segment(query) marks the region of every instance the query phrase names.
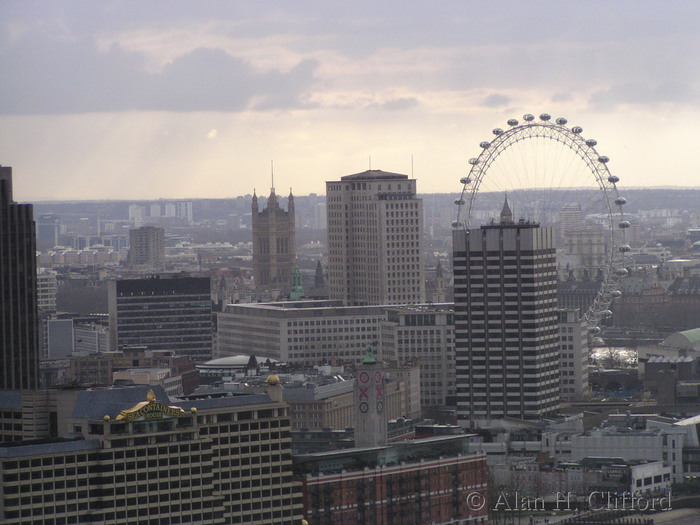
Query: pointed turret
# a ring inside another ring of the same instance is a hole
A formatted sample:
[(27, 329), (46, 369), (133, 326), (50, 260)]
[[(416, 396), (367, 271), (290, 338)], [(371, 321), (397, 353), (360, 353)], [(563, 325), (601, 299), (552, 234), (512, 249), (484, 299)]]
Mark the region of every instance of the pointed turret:
[(501, 224), (513, 224), (513, 215), (508, 203), (507, 196), (506, 193), (502, 211), (501, 209), (500, 220)]

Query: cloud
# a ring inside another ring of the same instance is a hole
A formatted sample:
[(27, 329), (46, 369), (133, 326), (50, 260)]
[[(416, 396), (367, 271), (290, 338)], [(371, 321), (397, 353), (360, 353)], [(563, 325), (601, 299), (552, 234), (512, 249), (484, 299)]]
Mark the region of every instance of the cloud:
[(569, 102), (573, 100), (573, 96), (571, 93), (565, 92), (559, 92), (561, 93), (556, 93), (551, 97), (551, 101), (554, 103)]
[(700, 97), (697, 89), (685, 83), (668, 80), (660, 83), (638, 82), (622, 83), (616, 84), (606, 89), (597, 91), (590, 96), (589, 103), (592, 109), (599, 110), (610, 110), (622, 105), (648, 105), (652, 106), (663, 103), (675, 103), (680, 104), (700, 102)]
[(494, 108), (506, 106), (511, 103), (511, 99), (509, 96), (497, 93), (495, 93), (486, 97), (483, 102), (483, 105), (487, 107)]
[(379, 103), (372, 103), (367, 107), (371, 109), (377, 109), (389, 111), (401, 111), (411, 109), (419, 105), (419, 101), (413, 97), (401, 97)]
[(94, 41), (51, 38), (38, 33), (24, 35), (12, 43), (6, 41), (0, 52), (0, 114), (58, 114), (138, 110), (191, 111), (239, 111), (254, 107), (258, 109), (285, 109), (303, 106), (303, 96), (313, 82), (317, 61), (305, 60), (287, 72), (276, 70), (268, 72), (258, 71), (248, 63), (220, 49), (197, 48), (173, 60), (159, 71), (152, 73), (146, 72), (144, 55), (138, 52), (127, 52), (116, 43), (101, 52)]
[(214, 128), (207, 134), (207, 138), (211, 140), (216, 138), (218, 134), (218, 130)]

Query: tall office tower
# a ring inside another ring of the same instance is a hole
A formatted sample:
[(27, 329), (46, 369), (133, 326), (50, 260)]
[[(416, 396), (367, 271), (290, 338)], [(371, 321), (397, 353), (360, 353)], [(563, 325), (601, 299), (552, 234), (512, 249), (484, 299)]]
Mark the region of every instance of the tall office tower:
[(148, 226), (130, 230), (130, 242), (128, 258), (128, 264), (130, 268), (142, 270), (146, 272), (156, 272), (164, 270), (165, 266), (165, 233), (163, 228)]
[(458, 417), (462, 424), (473, 426), (508, 416), (524, 419), (537, 419), (555, 412), (559, 402), (559, 345), (555, 248), (552, 229), (522, 220), (514, 222), (506, 200), (501, 216), (502, 221), (467, 231), (453, 231), (455, 291), (455, 331)]
[(562, 239), (566, 238), (567, 234), (580, 230), (583, 226), (582, 219), (582, 212), (580, 204), (576, 203), (577, 204), (568, 204), (563, 206), (559, 211), (560, 233)]
[(267, 202), (267, 207), (259, 212), (257, 195), (254, 193), (252, 200), (253, 260), (255, 285), (259, 288), (269, 287), (278, 288), (287, 292), (291, 288), (292, 273), (294, 268), (296, 256), (295, 247), (295, 213), (294, 198), (290, 190), (288, 201), (288, 210), (284, 211), (280, 206), (273, 186)]
[(138, 228), (142, 226), (146, 221), (146, 207), (134, 204), (130, 204), (128, 209), (129, 217), (129, 221), (133, 223), (134, 227)]
[(0, 390), (19, 389), (34, 389), (38, 387), (39, 329), (37, 298), (36, 244), (36, 236), (32, 205), (13, 203), (12, 182), (12, 168), (0, 166)]
[(41, 214), (38, 218), (36, 226), (37, 230), (37, 250), (42, 251), (50, 250), (59, 244), (60, 226), (60, 216), (53, 214)]
[(178, 355), (186, 355), (196, 362), (203, 362), (211, 359), (213, 339), (212, 306), (210, 277), (192, 277), (182, 274), (168, 275), (164, 274), (144, 279), (133, 279), (108, 281), (108, 301), (110, 332), (110, 349), (121, 352), (126, 346), (142, 346), (149, 350), (172, 350)]
[(425, 302), (425, 278), (422, 259), (423, 215), (423, 201), (416, 197), (416, 181), (405, 175), (374, 170), (341, 177), (340, 181), (326, 182), (329, 262), (329, 295), (331, 299), (340, 299), (351, 305), (369, 305), (412, 304)]

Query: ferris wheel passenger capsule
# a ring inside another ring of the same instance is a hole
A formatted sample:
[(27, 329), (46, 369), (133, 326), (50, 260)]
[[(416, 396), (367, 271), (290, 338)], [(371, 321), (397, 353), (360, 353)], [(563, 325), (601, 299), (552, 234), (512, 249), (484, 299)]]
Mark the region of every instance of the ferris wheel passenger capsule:
[(626, 253), (630, 251), (631, 249), (632, 248), (628, 245), (622, 245), (619, 247), (619, 251), (622, 253)]
[(628, 271), (626, 268), (619, 268), (615, 271), (616, 275), (617, 275), (622, 277), (627, 276), (629, 272)]
[(598, 161), (602, 163), (606, 163), (610, 161), (609, 157), (603, 155), (598, 158)]
[(630, 227), (630, 222), (625, 220), (621, 221), (620, 221), (618, 225), (620, 229), (626, 229)]
[(615, 184), (615, 183), (619, 182), (620, 178), (614, 175), (610, 175), (608, 178), (608, 182)]
[(561, 117), (556, 119), (556, 123), (563, 126), (567, 124), (567, 122), (568, 122), (566, 118)]
[(459, 182), (465, 185), (469, 184), (471, 181), (472, 180), (468, 177), (462, 177)]
[(603, 317), (610, 317), (614, 314), (613, 313), (611, 310), (605, 310), (599, 313)]
[(497, 136), (502, 134), (505, 132), (500, 128), (496, 128), (494, 129), (493, 129), (492, 133)]
[(454, 201), (455, 205), (464, 205), (465, 203), (464, 199), (457, 199)]
[(490, 143), (487, 141), (483, 141), (479, 144), (481, 148), (486, 149), (490, 146)]
[(601, 333), (601, 329), (599, 327), (595, 326), (596, 327), (591, 327), (589, 328), (589, 332), (592, 334), (597, 334)]
[(623, 197), (619, 197), (614, 200), (615, 204), (621, 206), (626, 204), (627, 203), (627, 199)]
[(580, 134), (583, 132), (583, 128), (579, 126), (575, 126), (572, 128), (572, 132), (576, 134)]
[(587, 139), (586, 141), (586, 145), (590, 147), (593, 147), (597, 145), (597, 140), (593, 139)]
[(613, 290), (610, 292), (610, 296), (614, 298), (618, 298), (622, 296), (622, 292), (619, 290)]
[(532, 121), (534, 120), (534, 116), (531, 114), (526, 114), (523, 116), (523, 120), (528, 121)]
[(548, 121), (551, 119), (551, 115), (550, 115), (546, 113), (542, 113), (539, 118), (543, 121)]
[(470, 158), (468, 162), (468, 163), (472, 165), (476, 165), (478, 162), (478, 158)]
[(517, 126), (519, 123), (517, 119), (509, 119), (507, 122), (508, 125), (511, 126)]
[(458, 226), (458, 222), (453, 220), (451, 224), (452, 228), (457, 228)]

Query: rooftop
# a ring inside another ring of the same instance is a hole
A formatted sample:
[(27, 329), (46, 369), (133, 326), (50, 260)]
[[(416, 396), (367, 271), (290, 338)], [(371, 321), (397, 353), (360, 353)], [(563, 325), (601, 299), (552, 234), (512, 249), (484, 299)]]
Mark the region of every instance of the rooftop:
[(381, 170), (368, 170), (366, 171), (341, 177), (342, 181), (371, 180), (400, 179), (408, 179), (408, 175), (400, 174), (389, 172), (385, 172)]

